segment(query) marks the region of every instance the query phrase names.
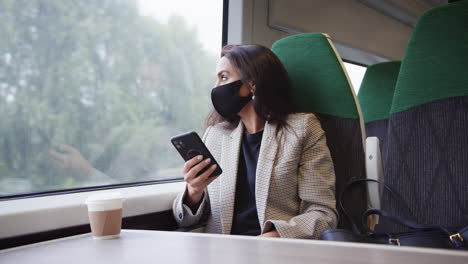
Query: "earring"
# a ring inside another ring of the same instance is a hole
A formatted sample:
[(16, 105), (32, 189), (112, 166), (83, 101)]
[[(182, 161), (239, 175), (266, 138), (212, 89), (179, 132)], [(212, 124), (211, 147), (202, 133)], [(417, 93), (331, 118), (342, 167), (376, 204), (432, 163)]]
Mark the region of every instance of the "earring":
[(253, 93), (252, 97), (252, 100), (255, 100), (255, 95)]

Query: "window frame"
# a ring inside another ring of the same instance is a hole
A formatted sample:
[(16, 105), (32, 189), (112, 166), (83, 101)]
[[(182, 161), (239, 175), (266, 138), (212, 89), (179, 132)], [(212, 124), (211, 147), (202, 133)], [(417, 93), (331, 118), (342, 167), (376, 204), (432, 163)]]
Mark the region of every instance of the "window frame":
[[(185, 183), (182, 178), (124, 183), (108, 185), (83, 187), (78, 188), (9, 195), (0, 197), (0, 225), (2, 229), (0, 233), (0, 241), (3, 246), (11, 247), (23, 245), (89, 232), (89, 225), (84, 200), (92, 193), (113, 190), (120, 192), (125, 198), (123, 216), (123, 228), (148, 228), (152, 229), (171, 228), (173, 223), (170, 218), (172, 217), (172, 203), (175, 197), (186, 188)], [(223, 0), (222, 35), (222, 46), (227, 45), (228, 27), (229, 0)], [(161, 223), (151, 223), (156, 219), (167, 222)]]
[[(105, 185), (93, 186), (65, 189), (53, 190), (36, 192), (28, 193), (23, 193), (1, 196), (0, 197), (0, 202), (22, 199), (39, 198), (37, 197), (53, 196), (87, 192), (107, 190), (120, 189), (124, 188), (141, 186), (152, 185), (167, 184), (172, 183), (183, 182), (183, 177), (181, 176), (180, 178), (176, 178), (160, 180), (156, 180), (135, 182), (124, 183)], [(222, 14), (221, 45), (220, 49), (227, 44), (228, 34), (228, 26), (229, 8), (229, 4), (230, 0), (223, 0)]]
[(51, 196), (77, 193), (97, 191), (118, 189), (132, 187), (151, 185), (163, 184), (181, 182), (183, 181), (183, 178), (178, 178), (174, 179), (158, 180), (151, 181), (147, 181), (126, 183), (107, 185), (84, 187), (75, 188), (59, 190), (54, 190), (39, 192), (28, 193), (11, 195), (4, 196), (0, 196), (0, 202), (5, 201), (21, 199), (35, 198), (47, 196)]

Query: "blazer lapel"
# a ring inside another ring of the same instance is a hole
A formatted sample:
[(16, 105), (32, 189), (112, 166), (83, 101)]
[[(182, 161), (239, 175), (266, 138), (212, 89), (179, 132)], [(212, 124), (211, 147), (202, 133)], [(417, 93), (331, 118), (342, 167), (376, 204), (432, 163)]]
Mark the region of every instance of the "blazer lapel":
[(220, 195), (219, 199), (221, 203), (221, 214), (222, 234), (230, 234), (231, 230), (233, 217), (236, 186), (240, 149), (242, 136), (244, 128), (241, 121), (238, 126), (230, 135), (223, 135), (221, 158), (221, 165), (223, 172), (220, 178)]
[[(276, 131), (277, 127), (276, 124), (272, 124), (266, 123), (262, 140), (258, 159), (257, 163), (255, 192), (257, 211), (262, 231), (263, 231), (263, 225), (265, 218), (266, 205), (268, 197), (270, 180), (272, 172), (273, 167), (275, 162), (278, 146), (278, 142), (276, 138)], [(280, 130), (277, 137), (281, 138), (281, 132)]]

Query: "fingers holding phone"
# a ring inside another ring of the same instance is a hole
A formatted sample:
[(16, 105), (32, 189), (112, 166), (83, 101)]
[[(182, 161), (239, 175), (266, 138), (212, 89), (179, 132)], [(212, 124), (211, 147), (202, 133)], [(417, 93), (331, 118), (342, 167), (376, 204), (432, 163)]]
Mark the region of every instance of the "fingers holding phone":
[[(184, 164), (184, 174), (186, 182), (187, 180), (191, 181), (193, 179), (198, 178), (198, 180), (200, 180), (204, 178), (208, 178), (211, 174), (207, 174), (206, 171), (211, 170), (212, 173), (216, 167), (216, 164), (211, 163), (211, 159), (207, 158), (203, 160), (203, 155), (199, 155), (191, 159)], [(213, 165), (209, 166), (211, 164)], [(201, 177), (204, 176), (206, 177)]]
[(210, 158), (204, 159), (202, 155), (199, 155), (185, 162), (183, 170), (184, 178), (187, 184), (188, 198), (187, 196), (189, 202), (195, 204), (199, 202), (202, 198), (204, 189), (213, 181), (220, 175), (211, 176), (216, 169), (218, 165), (210, 163), (212, 162)]
[(215, 159), (196, 132), (192, 131), (192, 132), (185, 133), (171, 138), (171, 142), (185, 161), (183, 172), (184, 178), (187, 184), (187, 200), (189, 203), (196, 204), (202, 199), (205, 188), (220, 175), (222, 174), (222, 170)]

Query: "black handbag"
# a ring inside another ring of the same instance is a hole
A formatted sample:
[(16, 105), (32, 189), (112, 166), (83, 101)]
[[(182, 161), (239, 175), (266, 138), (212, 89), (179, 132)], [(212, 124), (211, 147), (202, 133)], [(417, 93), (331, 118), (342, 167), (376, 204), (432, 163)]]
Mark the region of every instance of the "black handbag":
[[(434, 248), (453, 249), (459, 249), (468, 250), (468, 226), (458, 230), (449, 230), (443, 227), (417, 224), (407, 219), (399, 217), (393, 216), (382, 210), (376, 209), (369, 209), (363, 214), (362, 218), (363, 226), (367, 226), (367, 220), (369, 216), (376, 215), (387, 220), (405, 227), (411, 231), (394, 233), (376, 232), (368, 229), (366, 234), (360, 234), (354, 223), (352, 224), (354, 231), (339, 229), (332, 229), (324, 231), (321, 235), (322, 240), (365, 243), (382, 244), (401, 246), (410, 246)], [(339, 202), (339, 206), (342, 206), (342, 201), (344, 193), (351, 185), (362, 182), (379, 182), (374, 180), (366, 179), (361, 180), (356, 180), (350, 183), (345, 189), (340, 196)], [(395, 195), (396, 193), (384, 184), (385, 188)], [(343, 211), (345, 217), (348, 217), (346, 211)]]

